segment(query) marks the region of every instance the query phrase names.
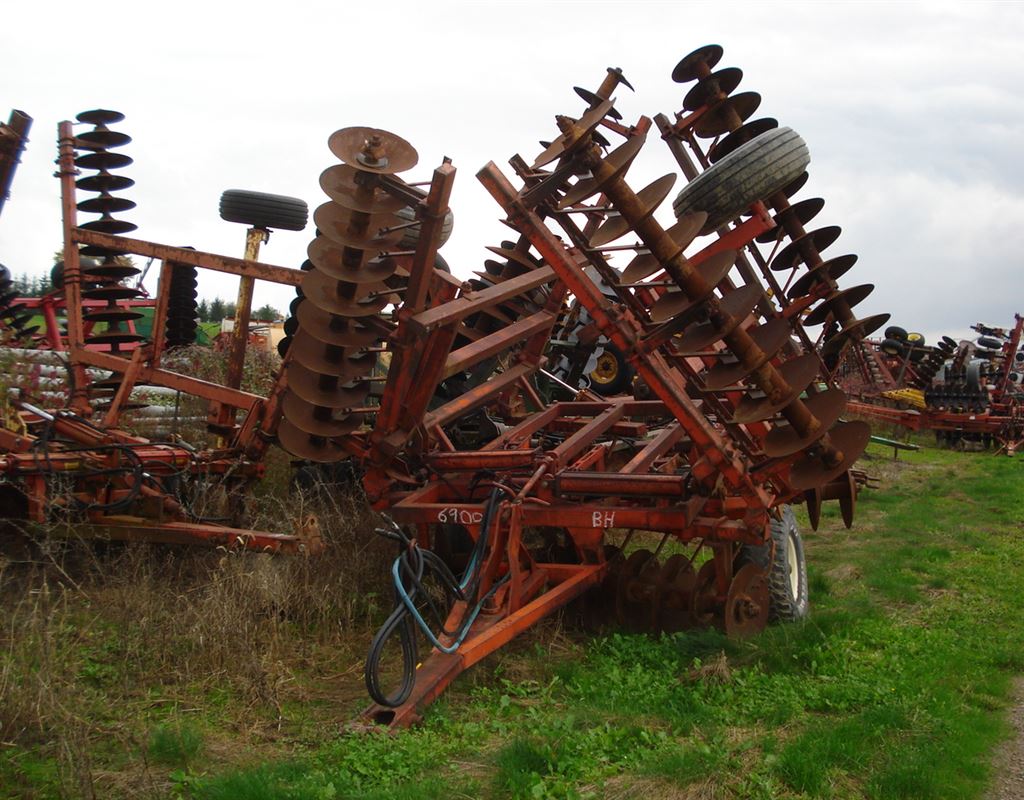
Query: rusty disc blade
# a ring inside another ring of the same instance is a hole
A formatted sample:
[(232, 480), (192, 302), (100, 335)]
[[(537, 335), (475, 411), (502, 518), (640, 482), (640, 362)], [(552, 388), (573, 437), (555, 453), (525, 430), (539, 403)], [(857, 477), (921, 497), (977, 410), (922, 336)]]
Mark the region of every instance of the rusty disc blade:
[(140, 274), (141, 271), (135, 267), (113, 263), (86, 267), (82, 268), (82, 273), (94, 279), (99, 278), (107, 279), (117, 281)]
[(839, 499), (841, 514), (844, 524), (847, 529), (851, 529), (854, 520), (857, 495), (857, 487), (853, 477), (848, 469), (846, 473), (846, 479), (847, 491), (840, 495)]
[(774, 271), (780, 271), (788, 269), (806, 261), (807, 257), (801, 252), (802, 248), (810, 248), (812, 252), (819, 254), (838, 239), (842, 229), (838, 226), (827, 226), (806, 233), (782, 248), (772, 261), (770, 268)]
[(373, 252), (344, 247), (325, 236), (313, 238), (307, 248), (307, 254), (317, 270), (335, 279), (355, 284), (378, 283), (392, 276), (398, 268), (397, 262), (392, 258), (380, 257)]
[(363, 414), (348, 414), (338, 417), (334, 416), (331, 409), (314, 405), (303, 400), (294, 393), (290, 392), (285, 395), (282, 405), (282, 414), (288, 422), (306, 433), (327, 438), (333, 438), (353, 432), (361, 426), (363, 421)]
[(365, 284), (360, 285), (337, 281), (324, 273), (314, 270), (304, 274), (302, 288), (305, 297), (322, 310), (346, 317), (360, 317), (379, 314), (391, 301), (386, 297), (368, 297), (367, 293), (371, 287)]
[(710, 163), (715, 163), (754, 138), (768, 131), (778, 127), (778, 121), (773, 118), (767, 117), (752, 120), (730, 133), (709, 149), (707, 156)]
[(296, 312), (301, 331), (306, 331), (315, 339), (330, 345), (359, 348), (372, 345), (383, 338), (375, 329), (361, 325), (357, 320), (332, 314), (319, 308), (314, 303), (301, 303)]
[(824, 486), (817, 490), (823, 500), (839, 500), (842, 517), (846, 528), (851, 528), (853, 523), (857, 493), (857, 487), (856, 482), (851, 472), (848, 469), (845, 473), (830, 481)]
[(818, 487), (804, 491), (804, 497), (807, 507), (807, 512), (810, 524), (813, 530), (817, 531), (820, 523), (820, 519), (822, 504), (822, 492)]
[[(589, 90), (582, 87), (577, 86), (573, 88), (579, 97), (589, 104), (588, 110), (592, 109), (603, 103), (606, 99)], [(615, 120), (622, 120), (622, 114), (612, 107), (608, 112), (607, 116)]]
[(135, 183), (134, 180), (125, 176), (111, 174), (102, 172), (95, 175), (88, 176), (81, 178), (76, 181), (76, 187), (81, 190), (86, 191), (106, 192), (117, 191), (132, 187)]
[(574, 149), (577, 145), (586, 140), (587, 134), (594, 130), (613, 108), (614, 100), (608, 99), (589, 110), (578, 120), (573, 124), (573, 129), (554, 140), (541, 154), (535, 161), (531, 168), (537, 169), (548, 164)]
[(689, 308), (706, 300), (713, 292), (717, 286), (728, 274), (734, 265), (737, 253), (733, 250), (719, 252), (711, 256), (695, 268), (702, 279), (706, 290), (698, 295), (690, 296), (680, 291), (670, 291), (661, 295), (650, 310), (652, 321), (663, 322), (684, 313)]
[(834, 355), (842, 350), (850, 341), (864, 338), (880, 328), (888, 322), (891, 316), (888, 312), (871, 316), (853, 322), (826, 341), (822, 348), (822, 355)]
[(783, 195), (788, 198), (792, 197), (795, 194), (805, 185), (809, 177), (809, 173), (805, 171), (787, 186), (780, 190)]
[(86, 344), (109, 345), (118, 345), (143, 341), (147, 338), (138, 334), (121, 331), (107, 331), (101, 333), (89, 335), (85, 338)]
[(75, 160), (75, 164), (78, 168), (105, 171), (127, 167), (133, 163), (133, 159), (125, 154), (103, 151), (98, 151), (78, 156)]
[(346, 451), (330, 440), (320, 437), (314, 437), (292, 425), (286, 420), (281, 420), (278, 427), (277, 434), (278, 442), (282, 448), (298, 458), (321, 463), (332, 463), (340, 460), (348, 455)]
[(114, 235), (126, 233), (136, 230), (138, 226), (132, 223), (123, 220), (109, 219), (100, 219), (82, 224), (79, 227), (86, 230), (91, 230)]
[(825, 202), (823, 198), (808, 198), (781, 210), (775, 215), (776, 226), (756, 237), (756, 241), (760, 243), (772, 243), (786, 234), (786, 225), (798, 224), (803, 227), (816, 216), (822, 209)]
[(739, 424), (748, 424), (769, 419), (799, 397), (817, 376), (820, 368), (820, 362), (817, 354), (809, 353), (787, 361), (778, 367), (779, 374), (789, 387), (788, 391), (775, 398), (768, 396), (760, 398), (745, 397), (737, 404), (731, 420)]
[(341, 129), (335, 132), (328, 138), (328, 146), (332, 153), (343, 162), (360, 170), (383, 174), (392, 174), (405, 171), (415, 166), (418, 161), (418, 154), (411, 144), (400, 136), (385, 130), (359, 126)]
[(689, 561), (683, 554), (678, 553), (668, 557), (656, 578), (654, 602), (656, 617), (655, 627), (659, 631), (670, 633), (682, 631), (693, 626), (692, 607), (692, 596), (696, 581), (696, 573)]
[(833, 388), (809, 397), (803, 403), (820, 423), (820, 427), (803, 436), (789, 425), (776, 426), (767, 434), (764, 444), (764, 452), (771, 458), (782, 458), (796, 453), (820, 439), (837, 421), (846, 407), (846, 393), (839, 389)]
[(91, 213), (110, 214), (130, 210), (136, 207), (136, 203), (126, 198), (103, 195), (102, 196), (88, 199), (77, 204), (77, 209), (87, 213)]
[(832, 294), (805, 316), (803, 320), (805, 327), (812, 327), (823, 324), (830, 315), (834, 314), (837, 309), (844, 305), (850, 308), (854, 307), (868, 297), (874, 288), (874, 284), (861, 284)]
[(660, 567), (649, 550), (641, 549), (632, 552), (619, 569), (616, 590), (616, 616), (620, 624), (628, 630), (635, 632), (648, 632), (653, 628), (654, 616), (654, 607), (653, 603), (654, 587), (653, 576)]
[(693, 127), (694, 133), (701, 138), (711, 138), (725, 134), (737, 129), (756, 111), (761, 102), (761, 96), (756, 92), (744, 92), (727, 98), (710, 107), (697, 121)]
[(721, 609), (716, 581), (716, 572), (714, 560), (703, 562), (697, 572), (691, 602), (691, 613), (695, 624), (705, 626), (713, 625), (719, 616)]
[(689, 91), (686, 95), (683, 102), (683, 108), (688, 111), (693, 111), (705, 105), (727, 96), (738, 87), (743, 75), (742, 70), (733, 67), (719, 70), (699, 80)]
[(697, 49), (682, 58), (673, 69), (671, 76), (673, 81), (679, 83), (685, 83), (696, 79), (708, 73), (720, 60), (723, 54), (722, 46), (711, 44)]
[(129, 135), (119, 132), (101, 128), (93, 131), (85, 131), (75, 136), (77, 143), (86, 148), (91, 149), (103, 149), (123, 146), (133, 141)]
[[(700, 211), (686, 214), (665, 231), (675, 244), (676, 248), (672, 258), (678, 256), (697, 236), (707, 221), (707, 212)], [(650, 253), (644, 253), (637, 256), (628, 264), (621, 277), (621, 283), (636, 283), (662, 270), (662, 264), (657, 257)]]
[(829, 432), (829, 439), (832, 445), (842, 452), (842, 457), (838, 463), (831, 466), (826, 465), (819, 456), (808, 456), (796, 462), (791, 469), (790, 478), (790, 485), (798, 491), (804, 491), (826, 483), (849, 469), (865, 450), (870, 440), (871, 430), (867, 422), (853, 421), (839, 424)]
[(725, 605), (724, 624), (726, 636), (736, 638), (747, 638), (763, 631), (768, 624), (770, 595), (767, 573), (757, 564), (747, 563), (738, 570), (731, 581)]
[(123, 121), (126, 116), (122, 113), (117, 111), (106, 109), (96, 109), (84, 111), (76, 115), (76, 120), (80, 122), (95, 125), (108, 125)]
[(677, 176), (673, 173), (669, 173), (656, 180), (637, 193), (637, 200), (640, 206), (640, 214), (631, 222), (620, 216), (610, 216), (591, 238), (590, 243), (591, 248), (600, 247), (616, 239), (630, 231), (638, 222), (650, 216), (665, 199), (675, 182)]
[[(538, 268), (540, 265), (529, 253), (504, 247), (488, 246), (488, 250), (509, 262), (522, 267), (524, 271), (531, 271)], [(498, 265), (503, 268), (497, 272), (492, 272), (488, 269), (493, 275), (503, 275), (505, 272), (504, 265)], [(510, 278), (522, 273), (517, 271), (515, 275), (505, 276)]]
[(765, 292), (759, 283), (752, 283), (743, 285), (725, 295), (719, 302), (719, 313), (724, 316), (725, 325), (716, 325), (712, 322), (703, 323), (688, 330), (680, 339), (678, 345), (681, 352), (702, 352), (731, 333), (746, 319)]
[(740, 361), (716, 365), (707, 371), (705, 379), (705, 389), (709, 391), (718, 391), (735, 384), (762, 366), (776, 354), (791, 337), (790, 323), (785, 318), (777, 317), (747, 331), (761, 353), (749, 366)]
[(321, 374), (351, 380), (362, 378), (369, 374), (376, 364), (377, 358), (376, 354), (326, 344), (316, 340), (301, 330), (293, 339), (289, 350), (293, 359), (306, 368)]
[(322, 190), (335, 202), (346, 208), (361, 212), (373, 214), (394, 213), (407, 205), (407, 201), (390, 194), (375, 183), (376, 179), (366, 180), (367, 174), (347, 164), (337, 164), (328, 168), (321, 173), (319, 180)]
[(142, 292), (136, 289), (127, 287), (114, 285), (85, 290), (81, 295), (86, 299), (101, 300), (111, 302), (119, 300), (132, 299), (137, 298), (142, 296)]
[(118, 307), (105, 307), (105, 308), (94, 310), (86, 309), (83, 314), (83, 319), (90, 322), (118, 323), (142, 319), (145, 315), (139, 312), (124, 310)]
[(494, 283), (523, 274), (523, 270), (517, 265), (509, 262), (501, 262), (490, 259), (485, 259), (484, 263), (485, 271), (474, 271), (479, 277), (488, 281), (488, 285), (494, 285)]
[(370, 390), (370, 383), (366, 381), (357, 381), (350, 383), (343, 383), (335, 376), (325, 376), (310, 370), (294, 361), (288, 366), (288, 386), (289, 390), (308, 403), (332, 409), (354, 407), (363, 403)]
[(401, 218), (393, 214), (369, 214), (346, 208), (330, 200), (318, 207), (314, 213), (314, 222), (323, 235), (342, 245), (365, 250), (375, 249), (383, 250), (397, 243), (403, 237), (403, 230), (392, 230), (383, 234), (379, 233), (382, 229), (391, 228), (402, 223)]
[(787, 292), (787, 296), (790, 300), (809, 294), (813, 287), (817, 284), (836, 280), (843, 275), (855, 264), (858, 259), (857, 255), (849, 254), (830, 259), (810, 270), (795, 281)]
[(599, 192), (606, 183), (622, 176), (627, 170), (645, 142), (646, 134), (633, 136), (610, 153), (603, 161), (614, 169), (611, 174), (602, 179), (592, 178), (581, 180), (570, 188), (566, 194), (559, 202), (559, 208), (565, 208), (576, 204)]

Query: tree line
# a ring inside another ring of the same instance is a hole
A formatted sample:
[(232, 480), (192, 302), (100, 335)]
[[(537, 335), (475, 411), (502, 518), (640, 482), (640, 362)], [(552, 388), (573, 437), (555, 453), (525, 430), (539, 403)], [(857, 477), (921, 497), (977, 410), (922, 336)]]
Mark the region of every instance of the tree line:
[[(12, 290), (22, 297), (41, 297), (54, 289), (50, 273), (34, 276), (26, 272), (16, 277), (12, 276)], [(202, 322), (220, 322), (226, 318), (234, 318), (236, 311), (236, 304), (217, 297), (211, 301), (204, 298), (197, 305), (197, 317)], [(269, 322), (281, 319), (281, 313), (271, 305), (267, 304), (252, 311), (251, 320)]]
[[(227, 302), (218, 297), (211, 301), (204, 299), (199, 302), (197, 308), (198, 319), (202, 322), (220, 322), (226, 318), (231, 319), (235, 316), (237, 309), (235, 302)], [(252, 311), (251, 320), (268, 322), (280, 319), (282, 314), (271, 305), (267, 304)]]
[(39, 275), (30, 275), (24, 272), (21, 276), (15, 277), (12, 276), (12, 290), (22, 297), (40, 297), (48, 293), (54, 288), (49, 274)]

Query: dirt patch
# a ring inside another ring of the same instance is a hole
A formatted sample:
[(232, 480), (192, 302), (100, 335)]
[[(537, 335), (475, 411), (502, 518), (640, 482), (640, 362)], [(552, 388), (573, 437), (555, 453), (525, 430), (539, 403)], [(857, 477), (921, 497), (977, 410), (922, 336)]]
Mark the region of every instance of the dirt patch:
[(997, 753), (994, 763), (996, 777), (985, 800), (1021, 800), (1024, 796), (1024, 677), (1016, 681), (1015, 693), (1016, 703), (1009, 716), (1014, 734), (1002, 746)]

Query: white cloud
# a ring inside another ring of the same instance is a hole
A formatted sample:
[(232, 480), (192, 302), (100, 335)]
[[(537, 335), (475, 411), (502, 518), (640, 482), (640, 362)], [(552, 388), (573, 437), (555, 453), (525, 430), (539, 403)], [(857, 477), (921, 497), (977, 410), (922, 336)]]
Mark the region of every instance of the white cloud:
[[(572, 85), (596, 86), (608, 65), (622, 67), (638, 92), (619, 91), (618, 104), (627, 119), (678, 110), (685, 90), (667, 77), (678, 58), (698, 45), (717, 40), (726, 48), (722, 64), (744, 69), (743, 89), (762, 92), (762, 110), (802, 133), (812, 149), (812, 181), (801, 196), (822, 195), (827, 202), (822, 218), (845, 229), (833, 252), (859, 251), (862, 260), (843, 283), (876, 282), (879, 288), (864, 305), (894, 312), (896, 319), (934, 331), (958, 330), (978, 319), (1004, 325), (1024, 294), (1014, 258), (1019, 251), (1023, 169), (1016, 154), (1024, 131), (1024, 75), (1018, 47), (1024, 31), (1024, 3), (694, 3), (656, 2), (386, 3), (109, 3), (88, 11), (65, 1), (15, 7), (8, 16), (0, 97), (36, 117), (32, 140), (0, 222), (0, 259), (17, 271), (44, 272), (60, 239), (59, 197), (52, 176), (56, 122), (95, 106), (117, 108), (129, 116), (119, 127), (132, 135), (133, 176), (139, 237), (233, 254), (242, 252), (242, 228), (217, 219), (217, 197), (227, 187), (300, 195), (313, 207), (322, 202), (317, 177), (333, 161), (325, 142), (332, 130), (349, 125), (384, 127), (409, 139), (420, 150), (421, 163), (408, 177), (422, 179), (447, 154), (459, 170), (452, 202), (457, 225), (445, 254), (459, 275), (481, 267), (486, 247), (508, 236), (496, 206), (473, 176), (490, 159), (503, 166), (516, 151), (530, 158), (554, 132), (554, 115), (579, 109)], [(638, 187), (675, 167), (666, 147), (653, 134), (629, 178)], [(297, 267), (313, 232), (276, 233), (262, 255), (268, 261)], [(237, 280), (204, 273), (201, 292), (231, 297)], [(279, 288), (259, 284), (255, 302), (286, 306)], [(921, 291), (939, 274), (939, 287)]]

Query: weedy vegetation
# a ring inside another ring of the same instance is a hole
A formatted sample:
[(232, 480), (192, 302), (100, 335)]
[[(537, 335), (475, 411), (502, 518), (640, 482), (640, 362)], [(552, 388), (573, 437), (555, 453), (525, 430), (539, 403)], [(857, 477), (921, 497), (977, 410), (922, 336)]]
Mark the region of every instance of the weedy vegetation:
[(317, 503), (329, 554), (312, 559), (77, 542), (39, 536), (6, 549), (0, 572), (0, 798), (150, 797), (189, 800), (328, 800), (334, 798), (878, 798), (980, 798), (990, 780), (992, 751), (1008, 733), (1005, 717), (1015, 677), (1024, 672), (1024, 494), (1020, 459), (922, 449), (892, 461), (888, 450), (873, 448), (866, 469), (882, 478), (882, 488), (861, 493), (856, 527), (848, 532), (828, 507), (819, 533), (806, 532), (813, 614), (802, 624), (775, 626), (749, 642), (729, 641), (713, 630), (653, 638), (612, 633), (593, 638), (577, 631), (570, 614), (548, 621), (460, 678), (417, 729), (388, 735), (349, 731), (344, 725), (365, 703), (360, 664), (370, 633), (391, 605), (386, 580), (391, 551), (372, 535), (372, 521), (354, 495), (306, 498), (272, 485), (256, 509), (264, 527), (285, 526), (298, 515), (295, 503)]

